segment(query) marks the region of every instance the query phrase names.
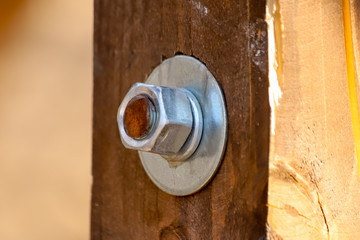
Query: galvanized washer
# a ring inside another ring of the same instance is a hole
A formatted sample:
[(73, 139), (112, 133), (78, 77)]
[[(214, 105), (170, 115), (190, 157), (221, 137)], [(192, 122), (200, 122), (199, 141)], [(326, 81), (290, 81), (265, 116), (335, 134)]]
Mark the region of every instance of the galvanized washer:
[(184, 88), (190, 91), (197, 99), (201, 107), (203, 116), (203, 131), (199, 146), (194, 153), (187, 160), (174, 162), (169, 161), (157, 154), (138, 151), (144, 168), (151, 180), (163, 191), (173, 195), (183, 196), (195, 193), (205, 186), (212, 178), (220, 165), (225, 150), (227, 135), (227, 121), (225, 103), (221, 89), (213, 76), (208, 70), (204, 64), (194, 58), (186, 56), (176, 56), (166, 60), (155, 69), (148, 78), (146, 83), (156, 85), (171, 87)]

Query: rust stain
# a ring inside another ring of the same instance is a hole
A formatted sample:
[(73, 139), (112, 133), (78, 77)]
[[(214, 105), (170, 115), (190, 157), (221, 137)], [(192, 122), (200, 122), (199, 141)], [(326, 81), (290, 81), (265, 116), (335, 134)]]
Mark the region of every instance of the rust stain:
[(128, 104), (125, 110), (124, 115), (124, 127), (127, 134), (131, 137), (135, 139), (140, 139), (146, 136), (150, 132), (152, 120), (151, 121), (152, 110), (154, 107), (151, 101), (148, 97), (144, 95), (140, 95), (132, 99)]

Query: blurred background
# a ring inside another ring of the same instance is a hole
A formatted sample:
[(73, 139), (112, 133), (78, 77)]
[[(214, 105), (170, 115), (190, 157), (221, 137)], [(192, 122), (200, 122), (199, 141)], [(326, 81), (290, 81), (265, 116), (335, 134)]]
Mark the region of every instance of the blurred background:
[(91, 172), (91, 127), (92, 81), (92, 0), (0, 0), (0, 240), (24, 239), (28, 240), (55, 239), (89, 239)]

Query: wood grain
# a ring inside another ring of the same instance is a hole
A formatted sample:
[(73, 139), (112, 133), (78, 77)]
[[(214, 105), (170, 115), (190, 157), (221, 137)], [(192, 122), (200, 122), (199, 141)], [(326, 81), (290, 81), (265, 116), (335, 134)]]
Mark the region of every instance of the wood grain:
[(355, 149), (350, 109), (349, 91), (347, 77), (343, 21), (341, 1), (313, 1), (309, 0), (299, 1), (292, 1), (280, 0), (280, 10), (283, 27), (282, 39), (283, 61), (283, 82), (281, 86), (282, 96), (276, 111), (276, 125), (275, 134), (271, 134), (270, 149), (269, 204), (269, 211), (268, 218), (270, 239), (360, 239), (360, 182), (355, 153)]
[[(93, 177), (91, 231), (92, 239), (258, 239), (265, 235), (267, 212), (266, 204), (267, 200), (269, 133), (269, 117), (267, 69), (267, 29), (265, 21), (265, 0), (228, 0), (224, 1), (210, 0), (191, 1), (181, 0), (138, 0), (134, 1), (116, 0), (95, 0), (94, 45), (94, 99), (93, 122)], [(229, 124), (228, 143), (223, 163), (215, 178), (205, 189), (194, 195), (186, 197), (173, 197), (159, 190), (148, 178), (135, 151), (125, 149), (121, 144), (116, 122), (116, 113), (119, 105), (132, 84), (143, 81), (162, 60), (173, 56), (177, 54), (184, 54), (193, 56), (204, 62), (218, 81), (224, 92), (227, 104)]]

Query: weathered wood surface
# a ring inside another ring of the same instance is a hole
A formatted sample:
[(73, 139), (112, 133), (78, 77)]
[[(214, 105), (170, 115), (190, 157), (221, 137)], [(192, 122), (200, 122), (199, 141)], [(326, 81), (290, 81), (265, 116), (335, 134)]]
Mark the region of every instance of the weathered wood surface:
[[(190, 1), (186, 0), (138, 0), (134, 1), (116, 0), (95, 0), (94, 63), (93, 157), (93, 179), (91, 229), (92, 239), (257, 239), (264, 236), (267, 216), (266, 200), (267, 192), (269, 136), (269, 115), (267, 69), (267, 28), (264, 20), (265, 8), (265, 0), (229, 0), (225, 1), (211, 0)], [(225, 94), (228, 112), (229, 126), (228, 143), (224, 160), (215, 178), (205, 189), (194, 195), (186, 197), (174, 197), (160, 191), (148, 178), (135, 151), (125, 149), (121, 144), (116, 122), (116, 115), (118, 106), (131, 85), (136, 82), (143, 82), (155, 67), (161, 63), (162, 59), (174, 56), (178, 52), (194, 56), (204, 62), (220, 84)]]
[[(356, 161), (347, 76), (342, 8), (341, 1), (314, 1), (310, 0), (298, 1), (292, 1), (280, 0), (280, 12), (283, 29), (282, 35), (283, 65), (283, 80), (280, 84), (282, 96), (276, 110), (275, 117), (276, 126), (274, 135), (271, 135), (270, 148), (270, 157), (269, 190), (268, 200), (269, 210), (268, 218), (270, 239), (360, 239), (360, 180)], [(358, 42), (358, 25), (353, 25)], [(358, 17), (358, 13), (353, 12), (353, 23)]]

